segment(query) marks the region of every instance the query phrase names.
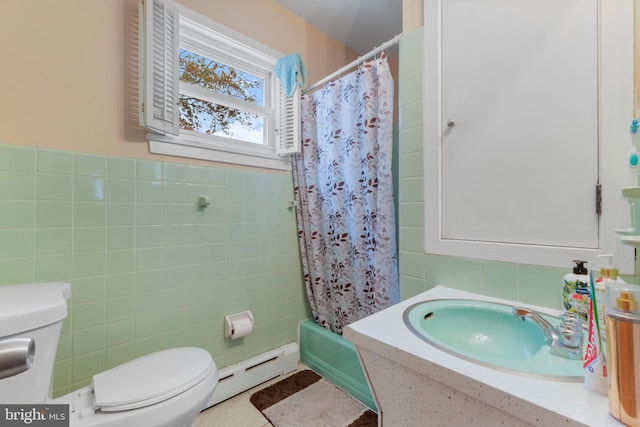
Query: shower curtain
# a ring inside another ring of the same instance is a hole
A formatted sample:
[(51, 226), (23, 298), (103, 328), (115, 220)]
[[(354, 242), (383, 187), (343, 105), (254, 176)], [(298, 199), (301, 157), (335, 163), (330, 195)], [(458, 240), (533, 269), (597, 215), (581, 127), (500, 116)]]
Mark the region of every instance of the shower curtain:
[(386, 58), (381, 57), (360, 65), (359, 69), (335, 81), (329, 83), (322, 89), (302, 97), (302, 151), (293, 159), (293, 171), (299, 239), (306, 288), (315, 322), (339, 334), (346, 325), (398, 302), (399, 294), (391, 163), (392, 159), (393, 81)]

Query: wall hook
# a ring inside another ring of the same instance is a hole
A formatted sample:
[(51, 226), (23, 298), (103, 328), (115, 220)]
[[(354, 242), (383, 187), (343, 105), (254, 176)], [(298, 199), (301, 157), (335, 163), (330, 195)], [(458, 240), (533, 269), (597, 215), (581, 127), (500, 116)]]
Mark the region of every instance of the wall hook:
[(206, 196), (199, 196), (197, 200), (197, 204), (199, 208), (204, 208), (210, 205), (210, 202), (208, 197)]

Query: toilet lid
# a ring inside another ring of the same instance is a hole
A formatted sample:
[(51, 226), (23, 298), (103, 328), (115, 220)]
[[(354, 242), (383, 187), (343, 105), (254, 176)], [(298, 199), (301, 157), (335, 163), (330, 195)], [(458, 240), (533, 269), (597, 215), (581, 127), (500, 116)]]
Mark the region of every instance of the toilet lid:
[(208, 352), (199, 348), (186, 347), (170, 349), (150, 354), (93, 376), (94, 399), (96, 408), (105, 411), (119, 411), (140, 408), (164, 401), (189, 389), (207, 377), (216, 366)]

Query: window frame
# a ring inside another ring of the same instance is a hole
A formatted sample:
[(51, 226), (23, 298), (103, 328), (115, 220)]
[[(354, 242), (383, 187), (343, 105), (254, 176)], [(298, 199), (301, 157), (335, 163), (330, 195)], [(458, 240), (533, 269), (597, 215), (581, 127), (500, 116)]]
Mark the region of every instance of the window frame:
[[(290, 162), (286, 152), (278, 150), (282, 137), (277, 133), (281, 122), (280, 105), (284, 102), (278, 79), (273, 72), (277, 60), (282, 54), (244, 35), (170, 0), (144, 0), (144, 8), (150, 10), (156, 2), (169, 13), (175, 13), (173, 18), (176, 22), (176, 39), (165, 52), (165, 57), (172, 56), (167, 59), (174, 62), (165, 68), (169, 82), (176, 82), (177, 91), (163, 96), (174, 96), (177, 109), (177, 98), (182, 94), (192, 94), (201, 99), (215, 102), (218, 97), (224, 100), (224, 105), (250, 112), (256, 112), (263, 116), (263, 127), (264, 144), (179, 129), (179, 112), (167, 121), (176, 120), (171, 131), (166, 125), (162, 129), (154, 128), (142, 113), (143, 125), (150, 130), (146, 135), (151, 153), (280, 170), (290, 170)], [(220, 94), (211, 97), (207, 90), (195, 85), (178, 81), (179, 70), (177, 66), (180, 47), (187, 50), (264, 79), (264, 106), (243, 104), (242, 100)], [(153, 83), (144, 65), (147, 61), (143, 60), (141, 68), (145, 94), (153, 90)], [(144, 48), (151, 50), (149, 28), (143, 31), (142, 54), (148, 55)], [(295, 105), (299, 106), (300, 89), (294, 95), (298, 101)], [(151, 104), (147, 94), (141, 101)]]

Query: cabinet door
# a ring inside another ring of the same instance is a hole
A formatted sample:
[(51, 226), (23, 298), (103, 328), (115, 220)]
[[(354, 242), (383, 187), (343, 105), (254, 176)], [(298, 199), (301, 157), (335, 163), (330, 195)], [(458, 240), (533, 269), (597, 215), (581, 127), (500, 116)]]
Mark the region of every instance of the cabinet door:
[(442, 236), (448, 239), (591, 248), (598, 248), (598, 215), (595, 208), (595, 190), (598, 179), (598, 80), (597, 0), (447, 0), (442, 2), (442, 113), (446, 126), (442, 142)]
[[(634, 249), (621, 243), (614, 229), (629, 227), (629, 203), (621, 198), (620, 188), (637, 185), (637, 170), (630, 170), (627, 164), (630, 149), (629, 125), (633, 110), (633, 0), (424, 0), (424, 171), (425, 253), (568, 268), (574, 258), (596, 262), (596, 255), (614, 252), (617, 266), (626, 274), (634, 274)], [(596, 213), (596, 184), (602, 185), (602, 214)]]

